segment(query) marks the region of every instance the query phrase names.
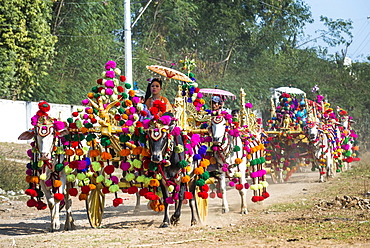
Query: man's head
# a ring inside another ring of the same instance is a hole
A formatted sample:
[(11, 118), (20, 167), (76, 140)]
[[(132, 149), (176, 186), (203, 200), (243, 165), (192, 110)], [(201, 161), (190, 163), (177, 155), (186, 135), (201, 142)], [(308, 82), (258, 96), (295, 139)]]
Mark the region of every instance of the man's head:
[(223, 106), (223, 101), (220, 96), (213, 96), (212, 99), (212, 110), (215, 110), (213, 111), (221, 109)]

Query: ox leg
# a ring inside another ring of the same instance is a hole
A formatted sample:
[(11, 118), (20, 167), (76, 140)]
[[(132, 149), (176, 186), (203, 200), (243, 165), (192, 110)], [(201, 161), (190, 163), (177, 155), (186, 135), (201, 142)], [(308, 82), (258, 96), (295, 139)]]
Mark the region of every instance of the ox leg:
[(283, 170), (280, 168), (278, 172), (278, 182), (280, 183), (284, 183), (283, 174)]
[(140, 195), (137, 191), (136, 193), (136, 205), (134, 211), (134, 213), (139, 213), (140, 211)]
[(71, 186), (69, 182), (67, 185), (67, 187), (65, 197), (66, 216), (66, 220), (64, 228), (64, 230), (68, 231), (69, 230), (74, 230), (75, 228), (74, 220), (72, 216), (72, 200), (70, 197), (69, 193), (68, 193)]
[(178, 225), (179, 223), (180, 218), (181, 214), (182, 203), (184, 199), (184, 193), (186, 189), (186, 185), (183, 183), (181, 183), (180, 186), (179, 198), (178, 203), (176, 207), (175, 212), (171, 217), (170, 223), (173, 225)]
[[(246, 201), (246, 190), (243, 186), (243, 188), (242, 190), (239, 190), (239, 194), (241, 198), (241, 212), (239, 213), (244, 214), (248, 214), (247, 206)], [(242, 173), (241, 181), (240, 183), (244, 186), (245, 185), (246, 181), (245, 175), (246, 174)]]
[(50, 190), (45, 184), (42, 180), (40, 183), (40, 184), (45, 196), (50, 211), (51, 221), (50, 231), (53, 232), (60, 229), (59, 209), (59, 203), (60, 202), (56, 203), (54, 198)]
[(220, 176), (220, 187), (222, 195), (222, 213), (226, 213), (229, 212), (229, 208), (226, 195), (226, 174), (224, 173), (223, 172)]
[(169, 226), (170, 221), (169, 220), (169, 204), (164, 200), (168, 198), (168, 192), (163, 179), (160, 181), (160, 186), (162, 191), (164, 202), (164, 207), (165, 205), (164, 212), (164, 217), (163, 221), (159, 227), (161, 228), (165, 228)]
[(196, 187), (196, 183), (193, 181), (190, 185), (189, 187), (190, 191), (193, 195), (194, 196), (193, 198), (189, 200), (189, 204), (191, 211), (191, 226), (198, 225), (196, 224), (201, 223), (198, 208), (196, 202), (195, 194), (197, 193), (195, 191)]

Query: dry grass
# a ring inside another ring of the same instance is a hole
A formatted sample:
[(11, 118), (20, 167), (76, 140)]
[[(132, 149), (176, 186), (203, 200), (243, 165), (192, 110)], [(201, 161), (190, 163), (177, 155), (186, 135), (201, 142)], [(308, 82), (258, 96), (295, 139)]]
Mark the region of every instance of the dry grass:
[(27, 161), (28, 157), (27, 158), (26, 151), (31, 147), (27, 144), (4, 143), (0, 143), (0, 188), (6, 191), (12, 190), (14, 191), (23, 190), (27, 188), (27, 184), (25, 181), (25, 176), (26, 176), (25, 172), (26, 164), (20, 161)]

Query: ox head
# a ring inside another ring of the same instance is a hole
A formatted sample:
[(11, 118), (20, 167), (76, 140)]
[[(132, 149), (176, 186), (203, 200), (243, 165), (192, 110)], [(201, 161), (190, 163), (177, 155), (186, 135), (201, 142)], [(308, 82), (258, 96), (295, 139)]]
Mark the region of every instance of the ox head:
[(170, 126), (166, 125), (154, 125), (156, 126), (152, 126), (148, 129), (147, 130), (149, 146), (151, 153), (151, 161), (155, 163), (160, 163), (164, 158), (168, 148), (169, 142), (171, 135), (170, 133), (172, 129)]
[(315, 122), (307, 124), (307, 133), (309, 141), (312, 142), (316, 140), (319, 134), (319, 127), (317, 122)]
[(34, 137), (37, 150), (38, 150), (40, 155), (39, 159), (43, 160), (47, 160), (51, 159), (52, 153), (54, 147), (54, 143), (57, 135), (62, 136), (68, 134), (68, 130), (63, 130), (57, 133), (56, 128), (59, 129), (61, 125), (56, 125), (53, 118), (48, 116), (44, 115), (40, 116), (33, 130), (26, 131), (21, 134), (18, 138), (20, 140), (30, 140)]
[(222, 116), (213, 116), (211, 120), (211, 126), (213, 143), (216, 144), (221, 143), (224, 136), (225, 136), (226, 130), (226, 119)]

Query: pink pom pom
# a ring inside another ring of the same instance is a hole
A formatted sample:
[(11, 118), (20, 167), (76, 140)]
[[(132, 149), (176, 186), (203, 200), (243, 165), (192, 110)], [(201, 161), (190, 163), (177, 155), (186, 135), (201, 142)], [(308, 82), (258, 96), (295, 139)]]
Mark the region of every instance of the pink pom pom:
[(87, 99), (85, 99), (81, 101), (82, 105), (87, 105), (89, 102), (89, 100)]
[(106, 95), (112, 95), (113, 94), (113, 90), (111, 88), (107, 88), (105, 91)]
[(197, 98), (202, 98), (203, 96), (203, 94), (201, 93), (197, 93)]
[(138, 97), (133, 97), (132, 100), (132, 102), (136, 104), (140, 102), (140, 98)]
[(133, 125), (133, 121), (131, 120), (127, 120), (125, 124), (128, 126), (132, 126)]
[(129, 133), (129, 129), (127, 128), (122, 128), (122, 132), (128, 134)]
[(222, 167), (222, 171), (225, 172), (229, 171), (228, 170), (228, 168), (226, 167)]
[(123, 162), (122, 160), (120, 167), (123, 171), (127, 171), (131, 166), (130, 163), (126, 162)]
[(175, 203), (173, 198), (171, 197), (167, 197), (166, 199), (166, 203), (169, 204), (174, 204)]
[(52, 185), (52, 181), (49, 179), (45, 181), (45, 185), (48, 187), (51, 187)]
[(180, 127), (174, 127), (171, 133), (171, 135), (175, 136), (179, 136), (181, 134), (181, 130)]
[[(129, 109), (132, 114), (136, 113), (136, 108), (134, 107), (130, 107)], [(133, 119), (133, 116), (132, 117)]]
[(146, 129), (148, 129), (150, 124), (151, 119), (150, 121), (150, 119), (145, 119), (142, 124), (144, 125), (142, 126)]
[(57, 131), (62, 130), (65, 128), (65, 123), (61, 121), (55, 121), (54, 123), (54, 127)]
[(212, 149), (213, 151), (217, 151), (218, 149), (218, 147), (217, 146), (213, 146)]
[(234, 187), (235, 185), (236, 184), (232, 181), (230, 181), (229, 184), (230, 187)]
[[(105, 86), (109, 88), (114, 88), (115, 86), (114, 81), (110, 80), (108, 80), (105, 82)], [(114, 72), (113, 73), (114, 75)]]
[(171, 121), (171, 117), (169, 116), (162, 116), (161, 115), (160, 120), (164, 125), (169, 125)]
[(247, 183), (244, 184), (245, 189), (249, 189), (250, 185)]

